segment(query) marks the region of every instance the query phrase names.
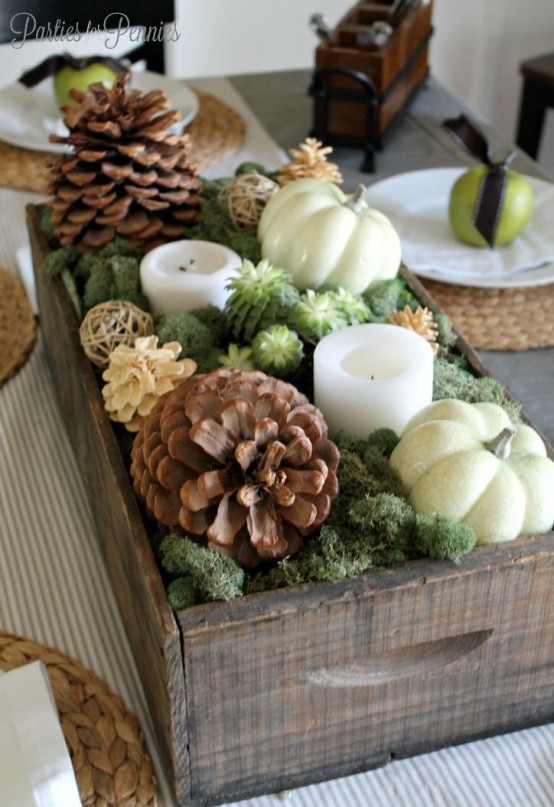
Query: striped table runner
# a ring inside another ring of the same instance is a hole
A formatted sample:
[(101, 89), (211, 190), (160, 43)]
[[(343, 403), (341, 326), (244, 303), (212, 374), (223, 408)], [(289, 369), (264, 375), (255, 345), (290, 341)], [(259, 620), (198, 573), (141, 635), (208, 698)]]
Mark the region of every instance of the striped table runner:
[[(160, 805), (167, 807), (173, 804), (157, 755), (152, 725), (117, 607), (97, 545), (90, 504), (85, 495), (48, 372), (40, 329), (37, 344), (26, 366), (0, 390), (0, 628), (58, 648), (104, 679), (122, 698), (141, 723), (160, 783)], [(243, 807), (416, 807), (547, 807), (554, 804), (554, 726), (545, 726), (389, 764), (386, 768), (330, 782), (298, 789), (287, 797), (265, 796), (240, 802)], [(230, 174), (241, 161), (253, 159), (275, 168), (285, 158), (229, 83), (224, 80), (205, 80), (191, 83), (221, 98), (240, 112), (247, 124), (247, 138), (242, 151), (205, 173), (211, 176)], [(0, 189), (0, 266), (16, 273), (16, 251), (27, 243), (24, 215), (25, 204), (44, 200), (35, 194)]]

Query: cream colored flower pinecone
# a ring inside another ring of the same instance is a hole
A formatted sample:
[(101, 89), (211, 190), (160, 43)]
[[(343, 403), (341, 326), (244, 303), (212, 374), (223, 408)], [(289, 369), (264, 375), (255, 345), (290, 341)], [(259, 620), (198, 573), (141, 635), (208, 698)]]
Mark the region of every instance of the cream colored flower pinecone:
[(327, 161), (327, 155), (333, 151), (332, 147), (325, 146), (315, 138), (308, 138), (296, 149), (290, 149), (289, 154), (293, 159), (289, 163), (282, 166), (276, 178), (280, 186), (296, 180), (308, 178), (328, 181), (338, 185), (342, 183), (343, 179), (338, 166)]
[(387, 318), (387, 322), (407, 328), (424, 337), (430, 344), (435, 354), (439, 346), (437, 342), (438, 330), (438, 326), (433, 317), (433, 313), (427, 307), (418, 306), (413, 312), (409, 305), (406, 305), (403, 310), (395, 312)]
[(148, 336), (136, 339), (134, 346), (120, 345), (110, 354), (109, 365), (101, 377), (107, 382), (102, 390), (106, 410), (111, 420), (122, 423), (129, 432), (137, 432), (141, 422), (152, 410), (159, 399), (193, 374), (196, 369), (196, 363), (188, 358), (177, 360), (182, 346), (177, 342), (169, 342), (158, 348), (158, 336)]

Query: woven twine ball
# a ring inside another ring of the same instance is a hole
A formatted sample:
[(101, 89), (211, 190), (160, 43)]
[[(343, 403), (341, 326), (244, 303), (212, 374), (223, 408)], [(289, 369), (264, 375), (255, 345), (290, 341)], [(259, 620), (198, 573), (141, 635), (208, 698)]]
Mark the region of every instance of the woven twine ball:
[(132, 347), (138, 337), (147, 336), (153, 334), (153, 319), (151, 315), (130, 302), (121, 300), (111, 300), (95, 306), (88, 312), (83, 320), (79, 331), (81, 344), (87, 357), (98, 367), (107, 367), (109, 362), (109, 356), (116, 347), (122, 344)]
[(238, 230), (255, 232), (264, 208), (269, 199), (279, 190), (280, 186), (270, 178), (260, 174), (256, 170), (239, 176), (229, 185), (220, 192), (220, 199), (226, 203), (230, 217), (234, 225)]

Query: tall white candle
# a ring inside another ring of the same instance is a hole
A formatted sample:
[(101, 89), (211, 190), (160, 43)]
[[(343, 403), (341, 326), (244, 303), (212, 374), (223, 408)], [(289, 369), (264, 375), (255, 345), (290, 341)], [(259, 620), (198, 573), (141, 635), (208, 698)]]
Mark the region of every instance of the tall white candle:
[(400, 434), (410, 418), (417, 412), (432, 401), (433, 373), (433, 349), (423, 337), (401, 326), (375, 323), (351, 326), (329, 334), (318, 343), (314, 353), (314, 391), (315, 403), (322, 412), (332, 435), (342, 430), (356, 437), (365, 438), (378, 428), (387, 427)]
[(229, 292), (225, 288), (228, 281), (242, 263), (240, 256), (230, 249), (218, 243), (199, 240), (182, 240), (161, 245), (148, 252), (142, 260), (140, 267), (140, 276), (142, 289), (147, 298), (154, 313), (166, 313), (191, 310), (210, 304), (223, 308)]

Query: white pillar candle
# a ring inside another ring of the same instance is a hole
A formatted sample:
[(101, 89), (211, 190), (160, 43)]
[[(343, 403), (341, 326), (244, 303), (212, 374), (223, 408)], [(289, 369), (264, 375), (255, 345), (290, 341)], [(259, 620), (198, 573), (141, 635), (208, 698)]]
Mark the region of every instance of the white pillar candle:
[(191, 310), (210, 304), (223, 308), (229, 293), (225, 287), (228, 281), (242, 264), (242, 260), (238, 254), (221, 244), (199, 240), (181, 240), (161, 245), (148, 252), (141, 261), (140, 270), (141, 287), (155, 314)]
[(332, 435), (342, 430), (358, 438), (366, 438), (376, 429), (386, 427), (392, 429), (399, 435), (411, 417), (432, 401), (433, 373), (433, 349), (423, 337), (405, 328), (396, 325), (375, 323), (347, 327), (326, 336), (318, 344), (314, 353), (314, 391), (315, 403), (322, 412)]

